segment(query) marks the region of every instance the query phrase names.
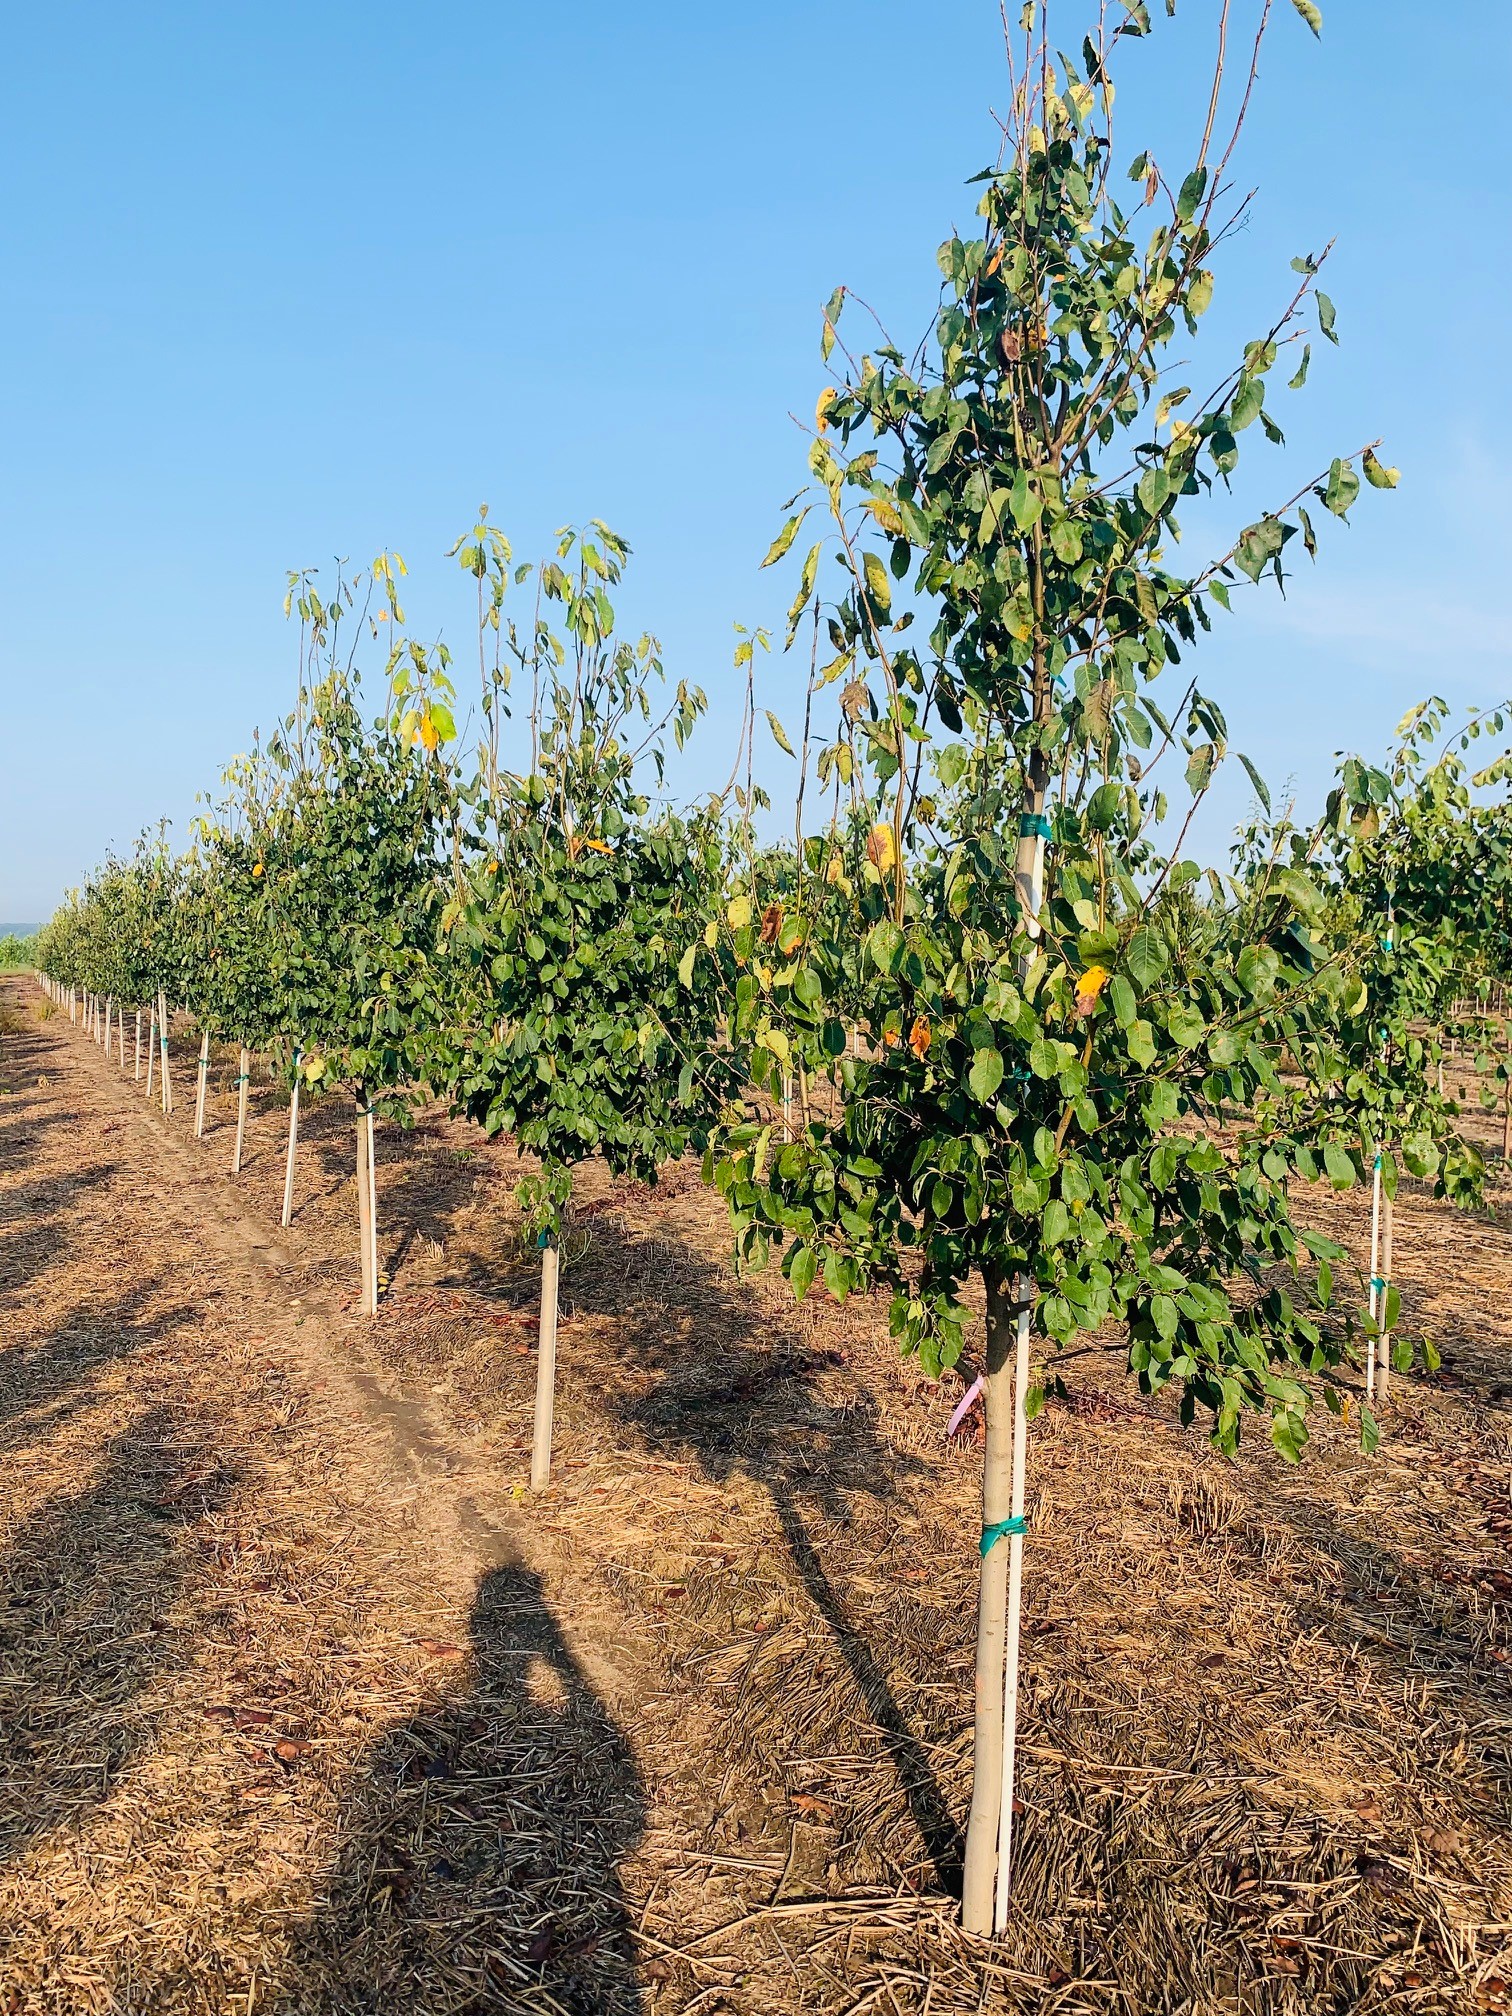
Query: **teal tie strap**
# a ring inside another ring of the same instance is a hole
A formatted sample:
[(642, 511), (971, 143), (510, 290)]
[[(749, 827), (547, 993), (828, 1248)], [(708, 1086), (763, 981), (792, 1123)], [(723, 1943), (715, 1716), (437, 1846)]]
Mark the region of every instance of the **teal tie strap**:
[(1048, 841), (1052, 838), (1050, 822), (1043, 814), (1021, 814), (1019, 822), (1019, 837), (1037, 837)]
[(550, 1231), (543, 1231), (538, 1236), (536, 1244), (538, 1250), (546, 1250), (553, 1244), (553, 1236)]
[(1373, 1290), (1378, 1293), (1383, 1293), (1385, 1289), (1386, 1285), (1384, 1278), (1377, 1276), (1373, 1276), (1370, 1281), (1370, 1285)]
[(979, 1550), (982, 1557), (986, 1557), (999, 1540), (1007, 1536), (1024, 1536), (1027, 1532), (1026, 1516), (1018, 1515), (983, 1527)]

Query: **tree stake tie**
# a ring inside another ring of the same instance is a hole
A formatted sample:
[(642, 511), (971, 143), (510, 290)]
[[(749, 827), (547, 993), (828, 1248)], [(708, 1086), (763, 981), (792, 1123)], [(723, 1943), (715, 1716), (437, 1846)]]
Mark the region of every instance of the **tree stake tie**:
[(1018, 1515), (983, 1527), (979, 1550), (982, 1557), (986, 1557), (999, 1540), (1007, 1536), (1023, 1537), (1027, 1532), (1027, 1518), (1023, 1515)]
[(1036, 837), (1049, 841), (1052, 837), (1050, 822), (1044, 814), (1021, 814), (1018, 828), (1020, 837)]
[(952, 1414), (946, 1431), (947, 1439), (956, 1434), (984, 1390), (984, 1376), (979, 1374), (968, 1388)]

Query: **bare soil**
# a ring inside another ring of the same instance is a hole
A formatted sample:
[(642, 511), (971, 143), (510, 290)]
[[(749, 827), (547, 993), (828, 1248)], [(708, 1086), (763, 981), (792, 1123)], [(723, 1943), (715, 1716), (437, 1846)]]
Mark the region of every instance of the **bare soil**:
[[(242, 1176), (228, 1176), (236, 1057), (215, 1054), (206, 1138), (193, 1140), (193, 1035), (175, 1039), (173, 1118), (22, 979), (9, 979), (0, 1072), (0, 2011), (718, 2016), (1096, 2012), (1475, 2010), (1512, 2001), (1512, 1245), (1500, 1219), (1466, 1219), (1404, 1185), (1395, 1232), (1404, 1332), (1434, 1335), (1444, 1370), (1395, 1379), (1380, 1453), (1361, 1458), (1353, 1426), (1322, 1418), (1300, 1470), (1255, 1443), (1230, 1464), (1122, 1377), (1116, 1341), (1068, 1366), (1073, 1392), (1035, 1422), (1015, 1922), (1002, 1942), (972, 1942), (954, 1924), (969, 1769), (979, 1450), (944, 1433), (961, 1381), (927, 1382), (889, 1344), (881, 1302), (794, 1304), (778, 1278), (734, 1279), (721, 1207), (683, 1167), (652, 1192), (584, 1170), (565, 1251), (556, 1479), (541, 1499), (526, 1494), (537, 1266), (513, 1212), (514, 1152), (432, 1112), (378, 1140), (383, 1313), (359, 1317), (352, 1108), (337, 1097), (305, 1110), (293, 1227), (279, 1231), (287, 1104), (259, 1082)], [(1369, 1198), (1327, 1193), (1309, 1207), (1363, 1259)]]

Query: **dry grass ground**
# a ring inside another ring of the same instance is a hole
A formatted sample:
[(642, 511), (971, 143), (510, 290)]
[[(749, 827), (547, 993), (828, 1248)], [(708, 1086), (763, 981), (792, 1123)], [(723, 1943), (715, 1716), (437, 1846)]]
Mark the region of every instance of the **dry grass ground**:
[[(959, 1381), (932, 1386), (896, 1358), (879, 1304), (794, 1306), (779, 1280), (734, 1281), (719, 1209), (687, 1169), (651, 1193), (585, 1172), (566, 1256), (556, 1483), (543, 1500), (525, 1498), (536, 1274), (510, 1206), (514, 1154), (436, 1116), (379, 1137), (384, 1313), (358, 1318), (350, 1111), (334, 1101), (306, 1114), (294, 1227), (278, 1232), (285, 1107), (259, 1087), (242, 1178), (227, 1177), (235, 1060), (218, 1058), (206, 1140), (194, 1143), (188, 1043), (168, 1124), (85, 1038), (14, 981), (0, 1132), (0, 1437), (7, 1483), (0, 1557), (0, 2011), (573, 2012), (573, 2016), (760, 2016), (768, 2012), (1471, 2010), (1512, 2000), (1512, 1338), (1508, 1233), (1404, 1193), (1396, 1230), (1405, 1326), (1436, 1337), (1444, 1372), (1397, 1380), (1381, 1453), (1366, 1462), (1328, 1420), (1297, 1472), (1258, 1445), (1229, 1465), (1120, 1380), (1115, 1352), (1076, 1361), (1072, 1396), (1035, 1424), (1019, 1873), (1014, 1928), (997, 1946), (966, 1941), (952, 1921), (968, 1777), (978, 1452), (943, 1435)], [(1361, 1254), (1369, 1205), (1329, 1194), (1316, 1213)]]

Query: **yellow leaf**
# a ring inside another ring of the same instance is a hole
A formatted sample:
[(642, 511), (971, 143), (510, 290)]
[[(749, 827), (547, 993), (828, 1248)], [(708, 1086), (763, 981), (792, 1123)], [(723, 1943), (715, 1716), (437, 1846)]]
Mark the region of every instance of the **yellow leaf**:
[(716, 947), (718, 938), (718, 927), (712, 920), (706, 925), (702, 940), (708, 948), (712, 950)]
[(820, 433), (826, 432), (829, 424), (827, 415), (837, 395), (834, 386), (826, 386), (819, 394), (815, 410), (816, 425)]
[(727, 920), (732, 929), (739, 930), (749, 925), (752, 918), (752, 903), (746, 895), (739, 895), (731, 901), (727, 910)]
[(867, 857), (882, 875), (887, 873), (896, 865), (897, 854), (893, 829), (888, 823), (878, 823), (871, 828), (866, 845)]

